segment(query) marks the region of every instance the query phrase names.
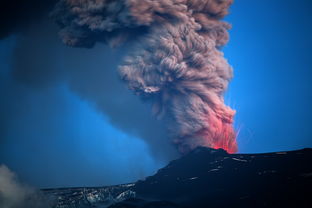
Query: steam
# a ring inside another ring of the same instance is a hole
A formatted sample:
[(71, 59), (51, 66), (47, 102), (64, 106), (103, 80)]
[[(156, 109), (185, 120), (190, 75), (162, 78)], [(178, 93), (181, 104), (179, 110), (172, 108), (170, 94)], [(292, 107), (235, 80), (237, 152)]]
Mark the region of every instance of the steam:
[(5, 208), (46, 208), (52, 206), (46, 201), (44, 201), (43, 197), (38, 191), (33, 188), (23, 184), (19, 182), (15, 174), (4, 165), (0, 165), (0, 207)]
[(219, 49), (229, 40), (227, 30), (231, 27), (227, 23), (220, 21), (228, 12), (228, 8), (233, 0), (82, 0), (60, 0), (52, 14), (61, 27), (60, 35), (64, 43), (70, 46), (83, 47), (93, 47), (96, 42), (104, 42), (115, 47), (127, 42), (134, 43), (132, 53), (127, 56), (119, 67), (120, 76), (136, 94), (152, 103), (155, 115), (167, 122), (170, 136), (181, 152), (186, 152), (198, 146), (206, 146), (216, 148), (222, 148), (232, 153), (237, 151), (236, 136), (232, 123), (235, 112), (223, 103), (223, 94), (232, 76), (232, 69)]

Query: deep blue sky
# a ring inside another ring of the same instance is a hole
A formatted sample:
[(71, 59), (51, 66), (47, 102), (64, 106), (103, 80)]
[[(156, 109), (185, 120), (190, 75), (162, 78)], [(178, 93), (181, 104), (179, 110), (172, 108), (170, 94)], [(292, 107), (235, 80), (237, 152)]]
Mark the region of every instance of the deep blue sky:
[[(37, 51), (32, 47), (28, 47), (29, 51), (19, 50), (28, 40), (15, 35), (0, 41), (0, 94), (1, 98), (0, 123), (0, 161), (16, 172), (24, 181), (39, 187), (81, 186), (86, 185), (90, 186), (122, 183), (136, 180), (152, 173), (176, 155), (161, 142), (149, 142), (139, 137), (145, 133), (138, 133), (126, 122), (134, 116), (127, 111), (119, 112), (113, 107), (125, 102), (124, 107), (128, 107), (126, 101), (133, 98), (122, 99), (129, 95), (111, 92), (109, 87), (119, 86), (115, 75), (104, 81), (108, 88), (102, 89), (101, 76), (90, 76), (90, 80), (84, 73), (93, 69), (114, 68), (113, 54), (106, 54), (102, 45), (93, 49), (68, 49), (60, 43), (56, 44), (44, 40), (35, 40), (33, 44), (45, 43)], [(231, 13), (226, 19), (233, 27), (229, 44), (223, 49), (226, 57), (234, 68), (235, 76), (226, 95), (226, 102), (237, 111), (235, 126), (240, 132), (238, 138), (240, 152), (261, 152), (289, 150), (307, 147), (312, 147), (312, 83), (312, 20), (312, 2), (308, 0), (285, 0), (263, 1), (237, 0), (231, 8)], [(21, 56), (20, 51), (31, 60), (35, 60), (39, 67), (44, 66), (44, 70), (31, 73), (39, 76), (30, 76), (27, 71), (20, 72), (16, 68), (22, 69), (24, 61), (19, 61), (16, 67), (16, 56)], [(102, 100), (97, 98), (97, 94), (105, 94)], [(41, 51), (46, 52), (47, 56), (40, 55)], [(166, 156), (161, 157), (163, 148)], [(139, 120), (142, 113), (137, 112)], [(99, 108), (95, 103), (101, 103)]]
[(233, 24), (233, 28), (230, 32), (231, 36), (230, 42), (224, 49), (225, 55), (234, 68), (235, 76), (231, 84), (227, 100), (237, 111), (236, 126), (242, 129), (238, 139), (240, 152), (261, 152), (296, 149), (307, 147), (312, 147), (312, 60), (311, 50), (312, 46), (312, 1), (306, 0), (276, 0), (272, 1), (268, 0), (255, 1), (245, 0), (238, 0), (232, 5), (231, 14), (226, 19)]

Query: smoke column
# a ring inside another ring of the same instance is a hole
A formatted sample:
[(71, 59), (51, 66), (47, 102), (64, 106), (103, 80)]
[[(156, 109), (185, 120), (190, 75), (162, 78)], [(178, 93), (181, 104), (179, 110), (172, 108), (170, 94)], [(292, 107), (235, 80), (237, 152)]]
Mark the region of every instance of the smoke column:
[(52, 14), (61, 28), (60, 35), (64, 43), (70, 46), (91, 48), (96, 42), (104, 42), (115, 48), (124, 43), (131, 43), (132, 53), (127, 56), (119, 67), (120, 78), (127, 83), (129, 88), (142, 98), (151, 102), (153, 106), (153, 113), (167, 123), (170, 136), (180, 152), (185, 153), (199, 146), (206, 146), (214, 148), (222, 148), (231, 153), (237, 152), (236, 134), (232, 124), (235, 111), (224, 104), (223, 95), (232, 76), (232, 69), (219, 49), (227, 43), (230, 25), (220, 20), (228, 13), (228, 8), (233, 0), (59, 0)]

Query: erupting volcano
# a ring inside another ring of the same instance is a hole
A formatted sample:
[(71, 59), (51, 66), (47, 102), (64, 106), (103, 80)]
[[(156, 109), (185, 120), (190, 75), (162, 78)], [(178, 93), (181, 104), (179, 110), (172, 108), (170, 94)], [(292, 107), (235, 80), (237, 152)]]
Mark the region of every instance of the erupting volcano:
[(52, 14), (61, 27), (60, 35), (65, 44), (78, 47), (91, 47), (97, 42), (104, 42), (114, 47), (118, 46), (126, 42), (131, 42), (132, 53), (125, 57), (119, 68), (119, 73), (122, 80), (138, 95), (152, 103), (154, 112), (157, 117), (168, 123), (168, 132), (173, 141), (177, 146), (180, 152), (185, 153), (199, 146), (204, 146), (224, 149), (230, 153), (237, 152), (236, 135), (232, 124), (235, 111), (224, 104), (223, 95), (232, 76), (232, 69), (219, 49), (227, 43), (230, 25), (220, 20), (227, 14), (233, 0), (61, 0), (56, 6)]

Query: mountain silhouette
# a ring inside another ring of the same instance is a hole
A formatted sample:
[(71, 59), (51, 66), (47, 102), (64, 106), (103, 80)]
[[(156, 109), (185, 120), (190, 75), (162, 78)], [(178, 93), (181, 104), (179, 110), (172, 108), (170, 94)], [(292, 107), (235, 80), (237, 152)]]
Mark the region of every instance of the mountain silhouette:
[(171, 162), (165, 167), (159, 170), (155, 175), (148, 177), (144, 180), (137, 181), (136, 183), (105, 187), (89, 188), (63, 189), (54, 189), (44, 190), (47, 196), (55, 196), (59, 197), (54, 207), (99, 207), (122, 208), (143, 208), (162, 207), (166, 208), (183, 207), (192, 207), (196, 208), (207, 207), (247, 207), (311, 207), (312, 203), (312, 149), (305, 149), (293, 151), (256, 154), (229, 154), (225, 151), (221, 149), (214, 149), (203, 147), (198, 147), (185, 156)]

